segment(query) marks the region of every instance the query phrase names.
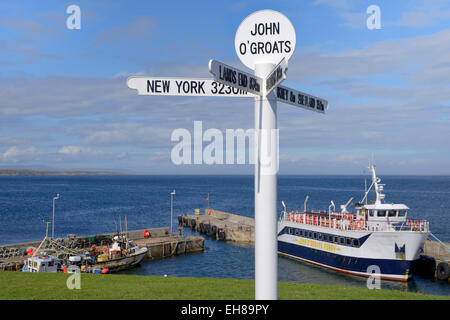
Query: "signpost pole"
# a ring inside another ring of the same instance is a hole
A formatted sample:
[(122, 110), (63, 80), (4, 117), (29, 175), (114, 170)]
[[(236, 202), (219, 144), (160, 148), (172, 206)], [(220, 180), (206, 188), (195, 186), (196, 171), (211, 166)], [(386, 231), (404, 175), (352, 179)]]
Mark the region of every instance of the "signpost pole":
[[(277, 283), (277, 272), (278, 268), (277, 259), (277, 226), (276, 213), (277, 191), (278, 149), (277, 108), (277, 100), (273, 91), (267, 97), (263, 96), (255, 96), (255, 155), (256, 159), (255, 164), (255, 299), (260, 300), (276, 300), (278, 296)], [(264, 63), (255, 66), (255, 75), (260, 77), (265, 78), (275, 65), (271, 63)]]

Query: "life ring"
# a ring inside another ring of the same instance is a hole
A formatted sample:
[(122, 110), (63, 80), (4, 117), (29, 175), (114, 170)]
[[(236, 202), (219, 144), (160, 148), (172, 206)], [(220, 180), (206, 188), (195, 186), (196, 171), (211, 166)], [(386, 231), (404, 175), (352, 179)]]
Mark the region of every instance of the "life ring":
[(356, 222), (356, 229), (360, 230), (361, 229), (363, 225), (363, 221), (361, 220), (360, 220)]
[(143, 234), (144, 238), (149, 238), (150, 237), (150, 233), (147, 229), (143, 231)]
[(420, 222), (418, 220), (414, 220), (414, 227), (415, 229), (419, 229), (420, 227)]
[(412, 225), (413, 223), (412, 219), (409, 219), (407, 223), (408, 226)]
[(91, 249), (94, 254), (97, 253), (98, 249), (97, 245), (93, 244), (91, 248)]
[(354, 229), (354, 220), (350, 220), (350, 229)]
[(102, 252), (103, 250), (103, 254), (108, 254), (109, 251), (107, 246), (104, 246)]

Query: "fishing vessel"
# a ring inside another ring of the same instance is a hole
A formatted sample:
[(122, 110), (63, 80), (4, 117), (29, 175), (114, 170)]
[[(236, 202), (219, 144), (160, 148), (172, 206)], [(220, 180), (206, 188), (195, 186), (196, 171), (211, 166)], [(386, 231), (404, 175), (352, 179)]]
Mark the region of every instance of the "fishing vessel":
[(124, 270), (138, 265), (144, 258), (148, 250), (146, 247), (139, 248), (134, 242), (123, 235), (118, 235), (113, 238), (113, 242), (110, 247), (104, 246), (101, 254), (98, 254), (96, 262), (92, 269), (99, 269), (103, 270), (108, 269), (108, 272), (114, 272)]
[[(405, 204), (385, 203), (384, 184), (380, 183), (381, 179), (376, 176), (375, 165), (371, 164), (369, 168), (372, 174), (372, 182), (361, 201), (351, 206), (355, 198), (350, 198), (345, 204), (340, 206), (340, 210), (336, 210), (333, 200), (327, 211), (306, 211), (307, 196), (303, 211), (287, 211), (285, 203), (278, 224), (278, 251), (280, 255), (346, 274), (364, 277), (377, 276), (381, 279), (407, 282), (412, 276), (412, 269), (419, 258), (423, 245), (429, 234), (429, 223), (425, 220), (416, 220), (408, 218), (408, 208)], [(368, 193), (373, 188), (376, 194), (376, 199), (368, 204)]]

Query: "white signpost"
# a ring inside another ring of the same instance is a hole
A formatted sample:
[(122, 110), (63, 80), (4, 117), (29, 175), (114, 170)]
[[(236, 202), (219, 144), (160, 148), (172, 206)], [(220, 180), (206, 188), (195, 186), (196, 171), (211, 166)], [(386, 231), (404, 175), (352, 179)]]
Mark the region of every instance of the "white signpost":
[(325, 114), (328, 104), (327, 100), (279, 85), (285, 78), (289, 59), (295, 50), (296, 40), (295, 29), (287, 17), (280, 13), (272, 10), (261, 10), (250, 15), (240, 24), (235, 37), (235, 48), (238, 56), (243, 64), (254, 71), (254, 75), (214, 60), (209, 60), (209, 70), (216, 80), (204, 79), (132, 77), (127, 80), (128, 87), (137, 90), (139, 95), (212, 96), (241, 97), (254, 97), (255, 103), (254, 113), (255, 119), (255, 187), (255, 299), (260, 300), (277, 300), (278, 245), (277, 238), (277, 187), (278, 153), (277, 101)]

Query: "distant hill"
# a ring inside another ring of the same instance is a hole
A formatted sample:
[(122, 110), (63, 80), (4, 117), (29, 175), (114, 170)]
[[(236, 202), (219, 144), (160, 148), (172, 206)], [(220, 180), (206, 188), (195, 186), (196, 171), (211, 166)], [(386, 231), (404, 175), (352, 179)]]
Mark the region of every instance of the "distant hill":
[(87, 175), (124, 175), (124, 173), (113, 172), (99, 171), (76, 171), (78, 170), (72, 171), (52, 171), (42, 170), (20, 169), (0, 169), (0, 176), (43, 176), (66, 175), (72, 176)]

